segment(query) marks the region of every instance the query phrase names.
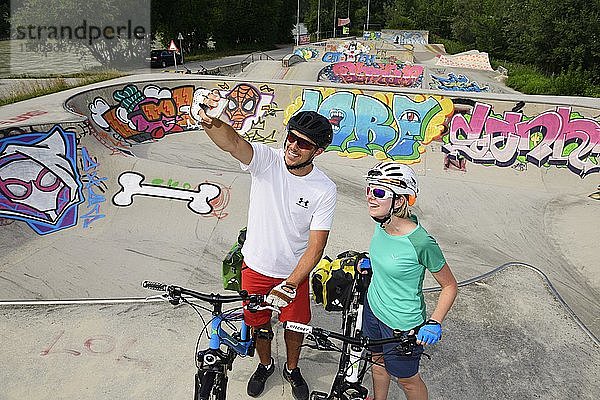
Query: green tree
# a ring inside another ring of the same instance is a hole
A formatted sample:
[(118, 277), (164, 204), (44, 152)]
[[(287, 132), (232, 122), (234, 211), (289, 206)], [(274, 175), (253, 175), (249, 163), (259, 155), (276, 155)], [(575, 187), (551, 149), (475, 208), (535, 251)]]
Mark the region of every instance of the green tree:
[(10, 7), (9, 0), (0, 0), (0, 39), (7, 39), (10, 34)]

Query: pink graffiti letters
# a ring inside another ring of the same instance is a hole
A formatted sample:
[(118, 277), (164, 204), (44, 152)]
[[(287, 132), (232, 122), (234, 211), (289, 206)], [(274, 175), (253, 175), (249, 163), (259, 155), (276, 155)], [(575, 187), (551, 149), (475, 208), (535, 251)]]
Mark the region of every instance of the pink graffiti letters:
[(600, 172), (598, 157), (600, 153), (600, 124), (596, 121), (580, 117), (572, 112), (571, 107), (558, 107), (554, 110), (547, 111), (530, 119), (519, 113), (506, 112), (501, 116), (491, 114), (491, 105), (477, 103), (474, 108), (472, 114), (466, 117), (460, 113), (452, 117), (450, 131), (443, 149), (447, 154), (460, 154), (475, 163), (494, 164), (501, 166), (511, 166), (519, 156), (524, 156), (527, 161), (538, 166), (547, 165), (567, 166), (571, 171), (583, 177), (591, 173)]
[(68, 341), (70, 338), (65, 334), (65, 330), (61, 330), (51, 338), (49, 344), (40, 351), (40, 357), (55, 356), (66, 354), (74, 357), (89, 356), (108, 356), (112, 357), (116, 356), (114, 360), (118, 362), (126, 361), (140, 364), (144, 367), (150, 367), (150, 362), (128, 355), (138, 340), (134, 338), (126, 338), (121, 341), (113, 336), (104, 334), (95, 335), (85, 338), (81, 343), (81, 347), (71, 346), (62, 347), (57, 343)]
[(423, 75), (423, 67), (418, 65), (386, 64), (368, 65), (358, 62), (341, 62), (332, 65), (332, 71), (335, 76), (339, 78), (341, 82), (346, 83), (371, 84), (387, 86), (393, 86), (416, 87), (420, 86)]

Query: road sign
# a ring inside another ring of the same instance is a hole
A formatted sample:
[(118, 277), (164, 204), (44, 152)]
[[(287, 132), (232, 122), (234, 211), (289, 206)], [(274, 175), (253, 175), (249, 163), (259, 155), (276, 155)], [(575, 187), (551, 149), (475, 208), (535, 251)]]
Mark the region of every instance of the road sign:
[(179, 32), (177, 39), (179, 40), (183, 40), (183, 37), (181, 32)]
[(174, 42), (174, 40), (171, 40), (168, 50), (173, 51), (179, 52), (178, 51), (178, 49)]

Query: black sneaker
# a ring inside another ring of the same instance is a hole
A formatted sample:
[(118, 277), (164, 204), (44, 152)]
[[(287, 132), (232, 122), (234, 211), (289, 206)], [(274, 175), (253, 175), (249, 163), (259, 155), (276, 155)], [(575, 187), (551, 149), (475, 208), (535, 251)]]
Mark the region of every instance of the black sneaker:
[(309, 400), (309, 389), (307, 384), (300, 372), (299, 366), (297, 367), (290, 372), (292, 373), (288, 373), (287, 364), (286, 364), (283, 370), (283, 376), (291, 385), (292, 389), (292, 393), (295, 400)]
[(248, 382), (247, 389), (247, 394), (252, 397), (257, 397), (263, 392), (267, 378), (272, 375), (275, 369), (274, 365), (274, 361), (271, 357), (271, 364), (269, 368), (260, 363)]

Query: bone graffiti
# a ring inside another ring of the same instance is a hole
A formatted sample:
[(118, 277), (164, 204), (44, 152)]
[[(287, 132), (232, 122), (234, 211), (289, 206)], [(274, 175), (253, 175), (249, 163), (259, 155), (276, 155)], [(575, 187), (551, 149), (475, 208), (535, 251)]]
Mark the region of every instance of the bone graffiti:
[(221, 192), (220, 187), (211, 183), (201, 183), (196, 191), (169, 187), (157, 186), (148, 183), (144, 184), (145, 176), (136, 172), (124, 172), (119, 176), (118, 180), (121, 190), (115, 194), (112, 200), (113, 204), (117, 206), (124, 207), (132, 205), (135, 196), (144, 196), (185, 201), (189, 209), (195, 213), (200, 214), (211, 214), (214, 210), (211, 201), (219, 196)]
[(34, 132), (0, 140), (0, 217), (16, 219), (24, 221), (39, 234), (46, 234), (73, 226), (77, 223), (77, 205), (83, 201), (81, 182), (76, 166), (76, 132), (64, 131), (58, 124), (48, 132)]
[(86, 204), (88, 211), (79, 218), (83, 220), (83, 228), (89, 228), (90, 224), (97, 220), (105, 217), (105, 215), (100, 213), (100, 204), (106, 201), (106, 197), (102, 194), (94, 192), (94, 188), (104, 193), (107, 188), (105, 182), (108, 177), (98, 177), (98, 173), (96, 169), (99, 165), (97, 161), (90, 156), (86, 148), (84, 146), (81, 150), (82, 156), (81, 161), (83, 173), (82, 181), (85, 189), (87, 203)]
[(476, 103), (470, 115), (455, 114), (452, 118), (448, 135), (444, 136), (444, 145), (441, 149), (450, 155), (460, 154), (472, 162), (505, 167), (513, 165), (516, 161), (533, 164), (538, 167), (554, 165), (559, 166), (566, 166), (569, 170), (583, 178), (592, 173), (600, 172), (600, 123), (572, 111), (571, 107), (558, 107), (554, 110), (548, 110), (534, 117), (528, 117), (518, 112), (506, 112), (502, 115), (494, 114), (491, 105)]
[[(165, 135), (202, 128), (190, 113), (194, 106), (194, 99), (201, 99), (211, 90), (190, 85), (171, 88), (148, 85), (141, 90), (135, 85), (131, 84), (113, 92), (114, 104), (98, 96), (89, 106), (92, 121), (105, 131), (115, 131), (125, 142), (134, 144), (163, 138)], [(226, 84), (220, 85), (221, 96), (227, 99), (227, 106), (222, 117), (241, 133), (247, 132), (267, 114), (274, 99), (274, 92), (267, 87), (267, 90), (259, 89), (250, 84), (240, 83), (230, 89)]]
[(415, 96), (414, 100), (405, 95), (388, 93), (373, 96), (353, 91), (343, 91), (329, 92), (312, 89), (304, 89), (301, 99), (292, 104), (300, 104), (299, 110), (290, 107), (287, 115), (292, 115), (295, 111), (306, 110), (317, 111), (328, 118), (332, 124), (334, 135), (332, 143), (327, 150), (335, 150), (354, 157), (373, 155), (380, 159), (389, 159), (409, 163), (418, 162), (426, 144), (439, 137), (444, 132), (446, 120), (453, 112), (453, 105), (450, 99), (437, 96)]
[[(229, 213), (225, 211), (231, 199), (231, 187), (215, 182), (208, 182), (210, 183), (219, 186), (220, 190), (220, 194), (214, 199), (210, 200), (210, 203), (214, 209), (208, 214), (200, 214), (204, 217), (215, 217), (218, 219), (222, 219), (227, 217)], [(168, 187), (176, 188), (180, 187), (186, 190), (190, 190), (193, 186), (188, 182), (179, 183), (180, 181), (170, 178), (166, 180), (162, 178), (155, 178), (151, 180), (151, 184), (157, 186), (162, 186), (166, 185)]]

